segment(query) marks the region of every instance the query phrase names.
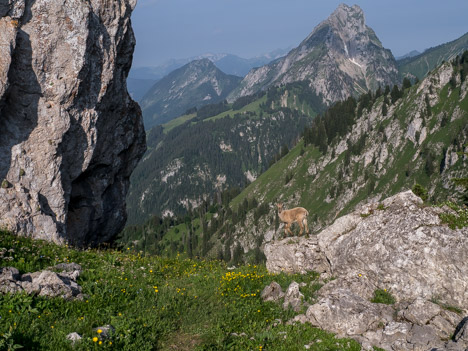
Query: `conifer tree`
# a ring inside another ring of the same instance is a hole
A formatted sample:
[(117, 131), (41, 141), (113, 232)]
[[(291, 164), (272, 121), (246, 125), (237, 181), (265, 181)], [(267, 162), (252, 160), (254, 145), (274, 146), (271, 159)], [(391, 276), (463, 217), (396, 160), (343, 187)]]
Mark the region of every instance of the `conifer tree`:
[(391, 96), (391, 100), (393, 105), (399, 98), (403, 97), (402, 96), (402, 92), (399, 89), (397, 85), (394, 85), (392, 90), (390, 94)]
[(387, 105), (384, 100), (382, 107), (382, 114), (383, 116), (387, 116), (388, 110)]
[(411, 87), (411, 82), (406, 76), (403, 80), (402, 87), (403, 90), (405, 90)]

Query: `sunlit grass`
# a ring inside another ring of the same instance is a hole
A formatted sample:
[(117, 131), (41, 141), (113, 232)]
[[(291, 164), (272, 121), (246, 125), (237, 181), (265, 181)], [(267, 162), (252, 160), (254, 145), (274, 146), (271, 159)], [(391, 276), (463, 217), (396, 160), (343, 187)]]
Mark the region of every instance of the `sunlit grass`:
[[(111, 250), (77, 250), (44, 242), (15, 237), (0, 231), (0, 248), (6, 249), (1, 262), (1, 267), (10, 266), (18, 268), (21, 273), (37, 271), (62, 262), (74, 262), (83, 266), (83, 272), (78, 279), (86, 298), (82, 301), (66, 301), (60, 298), (47, 298), (22, 294), (10, 295), (0, 294), (0, 349), (6, 348), (7, 343), (21, 345), (28, 350), (81, 350), (104, 349), (127, 350), (258, 350), (260, 346), (265, 350), (288, 350), (303, 349), (305, 344), (311, 344), (311, 350), (360, 350), (359, 345), (353, 341), (335, 339), (333, 335), (312, 327), (308, 324), (295, 327), (285, 325), (286, 321), (294, 317), (294, 312), (283, 310), (280, 304), (262, 301), (260, 294), (264, 287), (276, 280), (285, 290), (292, 281), (305, 282), (312, 290), (318, 276), (314, 274), (303, 275), (269, 274), (264, 266), (246, 265), (233, 270), (228, 270), (225, 263), (218, 261), (191, 260), (180, 257), (169, 259), (152, 256), (145, 256), (129, 247), (120, 252)], [(106, 339), (96, 328), (111, 324), (116, 330)], [(73, 346), (65, 337), (73, 331), (84, 337)], [(243, 333), (247, 336), (234, 336)]]

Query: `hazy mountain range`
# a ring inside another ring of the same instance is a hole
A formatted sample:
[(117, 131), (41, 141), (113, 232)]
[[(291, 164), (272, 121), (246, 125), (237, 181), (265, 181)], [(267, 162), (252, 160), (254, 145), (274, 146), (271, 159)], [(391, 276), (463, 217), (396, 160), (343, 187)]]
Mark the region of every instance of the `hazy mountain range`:
[(238, 76), (245, 76), (253, 67), (259, 67), (287, 54), (291, 48), (284, 49), (277, 49), (269, 53), (253, 58), (243, 58), (229, 53), (213, 54), (209, 53), (188, 58), (176, 59), (171, 59), (157, 66), (149, 66), (132, 68), (129, 77), (136, 79), (146, 79), (159, 80), (174, 70), (181, 67), (190, 62), (195, 60), (208, 59), (214, 63), (217, 67), (225, 73)]
[[(157, 83), (141, 102), (147, 126), (170, 122), (157, 132), (150, 132), (150, 137), (157, 135), (156, 142), (149, 142), (150, 147), (145, 158), (133, 176), (129, 199), (130, 216), (140, 216), (129, 220), (134, 223), (154, 213), (177, 213), (186, 208), (195, 206), (221, 189), (245, 185), (245, 179), (254, 180), (262, 173), (281, 151), (281, 144), (291, 146), (292, 141), (298, 138), (303, 128), (303, 117), (309, 118), (309, 122), (329, 104), (352, 97), (367, 100), (374, 98), (366, 92), (378, 90), (381, 95), (385, 89), (387, 96), (394, 85), (399, 86), (403, 75), (397, 68), (407, 67), (407, 77), (416, 78), (423, 64), (425, 70), (433, 69), (441, 62), (468, 48), (464, 36), (454, 41), (429, 50), (422, 54), (396, 62), (391, 52), (383, 47), (373, 30), (366, 25), (362, 10), (357, 6), (340, 5), (326, 20), (319, 24), (304, 41), (285, 56), (259, 68), (252, 69), (245, 79), (233, 78), (227, 83), (221, 83), (227, 77), (206, 59), (195, 61), (175, 71), (164, 80)], [(288, 121), (295, 136), (288, 134), (288, 138), (280, 138), (280, 145), (267, 139), (278, 138), (277, 128), (281, 132), (287, 125), (276, 122), (266, 129), (268, 119)], [(192, 108), (189, 114), (173, 119), (192, 107), (199, 107), (208, 104), (203, 113)], [(195, 134), (205, 135), (205, 139), (197, 141), (207, 147), (194, 147)], [(226, 131), (227, 125), (237, 134), (235, 138)], [(192, 155), (196, 151), (197, 156), (190, 162), (186, 155)], [(228, 94), (231, 104), (222, 103)], [(239, 164), (235, 172), (231, 168), (232, 164)], [(262, 147), (258, 148), (259, 138), (263, 138)], [(161, 201), (157, 200), (159, 194), (164, 194)], [(221, 105), (209, 105), (215, 101)], [(168, 111), (176, 107), (179, 111)], [(362, 110), (364, 103), (359, 101)]]

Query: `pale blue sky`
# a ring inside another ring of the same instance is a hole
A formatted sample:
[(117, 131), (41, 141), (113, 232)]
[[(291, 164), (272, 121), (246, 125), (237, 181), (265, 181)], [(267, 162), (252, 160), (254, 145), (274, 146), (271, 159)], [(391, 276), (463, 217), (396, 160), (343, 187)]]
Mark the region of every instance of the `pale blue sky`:
[[(326, 0), (139, 0), (132, 17), (137, 43), (134, 58), (134, 67), (155, 66), (170, 58), (185, 58), (207, 53), (230, 53), (247, 58), (256, 56), (280, 48), (285, 48), (299, 44), (313, 29), (318, 23), (327, 18), (342, 1)], [(455, 39), (468, 32), (468, 0), (362, 0), (363, 1), (344, 2), (349, 5), (357, 4), (364, 10), (367, 24), (372, 27), (385, 47), (392, 50), (394, 56), (400, 56), (412, 50), (423, 50)]]

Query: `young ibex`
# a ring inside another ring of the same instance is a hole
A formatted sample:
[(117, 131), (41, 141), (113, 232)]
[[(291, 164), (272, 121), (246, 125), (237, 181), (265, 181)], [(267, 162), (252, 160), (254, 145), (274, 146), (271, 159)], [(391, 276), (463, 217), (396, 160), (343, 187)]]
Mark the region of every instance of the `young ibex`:
[(283, 210), (283, 206), (282, 202), (277, 204), (278, 210), (278, 215), (280, 220), (285, 223), (285, 234), (286, 236), (288, 231), (292, 237), (294, 235), (290, 229), (291, 224), (295, 222), (299, 223), (300, 229), (299, 237), (301, 236), (305, 227), (306, 234), (308, 235), (309, 233), (307, 221), (308, 212), (305, 208), (299, 207), (294, 208), (289, 210)]

